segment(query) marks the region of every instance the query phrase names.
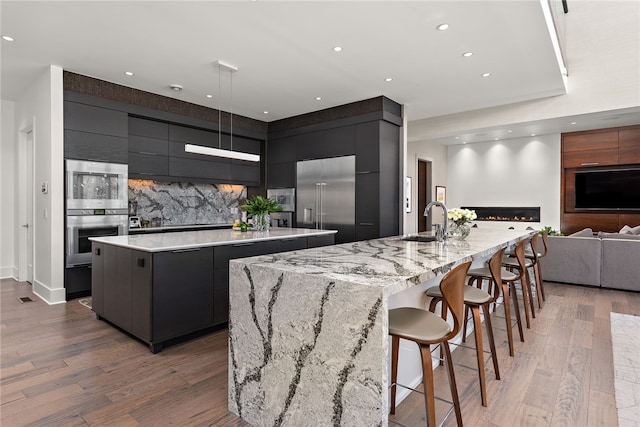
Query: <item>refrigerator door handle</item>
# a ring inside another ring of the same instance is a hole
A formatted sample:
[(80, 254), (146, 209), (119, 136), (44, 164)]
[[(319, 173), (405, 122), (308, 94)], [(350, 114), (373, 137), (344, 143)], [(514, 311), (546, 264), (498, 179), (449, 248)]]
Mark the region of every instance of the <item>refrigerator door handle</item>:
[(315, 204), (314, 208), (316, 213), (315, 216), (315, 228), (318, 229), (319, 227), (320, 222), (321, 218), (321, 202), (320, 204), (321, 192), (320, 183), (316, 182), (315, 195)]
[(325, 191), (326, 183), (320, 183), (320, 229), (325, 229), (324, 222), (325, 211), (324, 207)]

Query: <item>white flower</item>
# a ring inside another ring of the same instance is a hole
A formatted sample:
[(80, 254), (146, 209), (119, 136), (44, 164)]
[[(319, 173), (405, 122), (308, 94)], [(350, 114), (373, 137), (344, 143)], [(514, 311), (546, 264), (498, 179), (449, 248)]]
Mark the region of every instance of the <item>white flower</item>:
[(453, 222), (457, 225), (462, 225), (468, 222), (475, 220), (477, 216), (474, 210), (465, 209), (457, 208), (453, 208), (448, 210), (448, 219)]

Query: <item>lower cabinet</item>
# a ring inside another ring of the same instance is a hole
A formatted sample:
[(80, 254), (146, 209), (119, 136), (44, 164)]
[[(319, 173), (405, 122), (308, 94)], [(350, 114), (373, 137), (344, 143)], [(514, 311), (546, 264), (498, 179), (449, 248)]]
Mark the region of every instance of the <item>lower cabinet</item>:
[(152, 253), (101, 243), (92, 243), (92, 308), (98, 318), (106, 320), (146, 342), (153, 353), (160, 351), (164, 342), (215, 326), (224, 326), (228, 320), (229, 272), (229, 260), (247, 257), (302, 249), (333, 244), (335, 239), (333, 235), (327, 235), (252, 242)]

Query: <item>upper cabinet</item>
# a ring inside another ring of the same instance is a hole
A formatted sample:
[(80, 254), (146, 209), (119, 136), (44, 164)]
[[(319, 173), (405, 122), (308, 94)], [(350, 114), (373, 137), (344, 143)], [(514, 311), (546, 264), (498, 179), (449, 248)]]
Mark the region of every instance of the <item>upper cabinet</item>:
[(129, 155), (129, 178), (151, 178), (155, 176), (165, 176), (169, 175), (169, 156), (168, 158), (169, 146), (168, 136), (169, 124), (136, 117), (128, 117), (129, 129), (129, 143), (128, 147)]
[(64, 133), (65, 137), (64, 154), (66, 159), (88, 160), (118, 163), (128, 163), (128, 114), (120, 111), (73, 102), (64, 101)]

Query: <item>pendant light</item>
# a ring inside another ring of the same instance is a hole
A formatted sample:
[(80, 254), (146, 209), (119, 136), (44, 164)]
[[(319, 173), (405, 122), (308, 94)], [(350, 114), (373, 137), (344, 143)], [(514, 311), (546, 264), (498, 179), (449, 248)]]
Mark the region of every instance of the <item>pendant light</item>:
[[(185, 144), (185, 152), (226, 158), (249, 161), (256, 162), (260, 162), (260, 155), (236, 151), (233, 150), (233, 86), (232, 77), (234, 72), (238, 71), (237, 67), (219, 60), (214, 63), (219, 68), (218, 109), (218, 119), (219, 123), (218, 134), (218, 148), (189, 144)], [(223, 71), (228, 71), (230, 76), (231, 103), (230, 120), (230, 150), (222, 149), (221, 144), (221, 135), (222, 131), (221, 118), (221, 107), (220, 103), (221, 95), (221, 76)]]

